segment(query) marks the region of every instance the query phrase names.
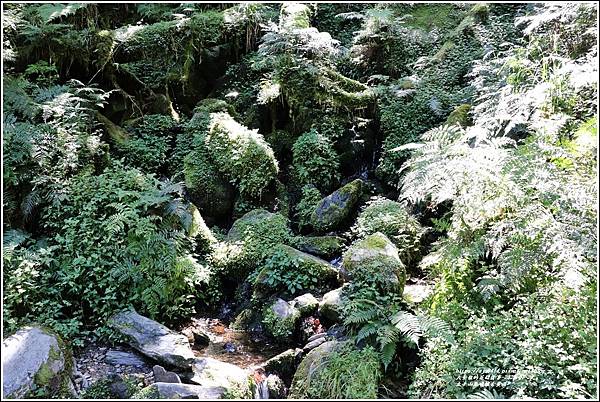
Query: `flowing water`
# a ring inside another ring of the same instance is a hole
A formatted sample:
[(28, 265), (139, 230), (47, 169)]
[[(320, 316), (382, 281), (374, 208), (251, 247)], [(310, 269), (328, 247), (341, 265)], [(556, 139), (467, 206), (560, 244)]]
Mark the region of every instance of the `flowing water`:
[(255, 390), (254, 399), (269, 399), (269, 392), (267, 384), (267, 380), (265, 379), (258, 383)]

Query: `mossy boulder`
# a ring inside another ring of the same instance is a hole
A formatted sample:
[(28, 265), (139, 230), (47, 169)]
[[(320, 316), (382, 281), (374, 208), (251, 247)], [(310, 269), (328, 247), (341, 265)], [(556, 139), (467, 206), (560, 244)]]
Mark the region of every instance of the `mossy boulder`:
[[(271, 256), (266, 259), (264, 266), (258, 274), (254, 282), (255, 295), (260, 298), (279, 293), (285, 293), (291, 296), (297, 296), (300, 292), (315, 289), (325, 289), (339, 283), (339, 271), (326, 261), (283, 244), (281, 244), (273, 249)], [(295, 281), (295, 286), (291, 288), (289, 281)]]
[(356, 179), (321, 200), (311, 215), (311, 223), (315, 230), (322, 233), (339, 228), (353, 213), (358, 202), (360, 200), (363, 188), (363, 180)]
[(299, 3), (285, 3), (281, 6), (279, 23), (280, 27), (287, 30), (296, 29), (303, 29), (310, 28), (310, 19), (312, 15), (312, 11), (307, 5)]
[(260, 198), (267, 186), (274, 182), (278, 173), (278, 163), (271, 148), (257, 130), (251, 130), (238, 123), (227, 113), (212, 113), (211, 120), (205, 140), (205, 147), (210, 150), (210, 157), (219, 172), (238, 188), (241, 193), (249, 197)]
[(287, 381), (291, 381), (297, 367), (300, 362), (302, 355), (302, 349), (297, 348), (295, 349), (289, 349), (273, 357), (265, 362), (263, 366), (262, 366), (267, 373), (274, 373)]
[(404, 264), (413, 264), (419, 260), (421, 252), (421, 240), (424, 230), (416, 218), (410, 215), (404, 206), (397, 202), (381, 197), (374, 197), (369, 201), (364, 209), (360, 213), (352, 230), (357, 237), (360, 238), (379, 232), (384, 234), (397, 246), (400, 258)]
[(341, 254), (343, 248), (345, 244), (345, 242), (343, 238), (336, 236), (307, 236), (297, 238), (294, 245), (298, 250), (323, 258), (329, 259)]
[(7, 398), (23, 398), (28, 396), (31, 392), (41, 390), (48, 396), (55, 396), (69, 389), (70, 381), (69, 375), (70, 363), (70, 354), (58, 336), (40, 327), (32, 326), (22, 328), (11, 336), (3, 340), (2, 349), (3, 395)]
[(342, 263), (342, 267), (349, 280), (367, 281), (371, 281), (375, 280), (384, 286), (387, 290), (401, 294), (404, 288), (406, 281), (406, 269), (399, 257), (398, 250), (388, 237), (382, 233), (378, 232), (364, 238), (352, 244), (344, 254)]
[(279, 213), (272, 213), (262, 209), (257, 209), (249, 212), (234, 222), (227, 235), (226, 241), (216, 245), (212, 258), (215, 265), (234, 278), (243, 279), (254, 269), (260, 266), (271, 253), (275, 245), (290, 243), (293, 236), (288, 226), (288, 219)]
[(342, 299), (342, 292), (345, 287), (341, 287), (326, 293), (319, 304), (318, 310), (321, 317), (328, 321), (332, 323), (340, 322), (340, 318), (342, 311), (343, 304)]
[[(212, 163), (208, 157), (208, 153), (202, 144), (193, 148), (191, 152), (184, 158), (184, 175), (186, 188), (191, 199), (199, 208), (206, 217), (216, 219), (222, 219), (228, 216), (232, 210), (235, 193), (235, 189), (228, 181), (225, 177), (221, 175), (217, 169)], [(201, 138), (197, 141), (202, 142)]]
[(282, 299), (277, 299), (271, 304), (266, 306), (263, 310), (263, 317), (262, 322), (267, 333), (281, 343), (286, 343), (291, 340), (295, 333), (301, 316), (300, 311)]
[(291, 399), (303, 399), (307, 393), (310, 386), (310, 378), (315, 371), (323, 364), (324, 364), (329, 355), (339, 348), (342, 343), (334, 340), (325, 342), (309, 352), (300, 363), (294, 375), (288, 398)]
[(339, 177), (339, 164), (338, 157), (329, 138), (313, 129), (301, 135), (294, 144), (292, 150), (293, 155), (292, 174), (295, 184), (299, 187), (309, 184), (313, 184), (322, 191), (327, 192), (331, 191), (337, 185)]
[(302, 316), (307, 316), (313, 314), (317, 309), (319, 305), (319, 301), (311, 293), (308, 293), (295, 297), (290, 303), (293, 307), (297, 308)]
[(291, 232), (288, 226), (288, 221), (283, 215), (266, 211), (262, 209), (255, 209), (245, 214), (240, 218), (234, 222), (227, 234), (227, 241), (247, 241), (251, 239), (255, 236), (259, 236), (262, 241), (271, 243), (267, 239), (277, 239), (279, 244), (281, 239), (291, 238)]
[(376, 399), (382, 375), (380, 355), (371, 345), (358, 349), (351, 341), (339, 342), (330, 341), (334, 343), (325, 342), (311, 351), (300, 364), (294, 376), (289, 397), (295, 399), (317, 399), (321, 400), (338, 399)]

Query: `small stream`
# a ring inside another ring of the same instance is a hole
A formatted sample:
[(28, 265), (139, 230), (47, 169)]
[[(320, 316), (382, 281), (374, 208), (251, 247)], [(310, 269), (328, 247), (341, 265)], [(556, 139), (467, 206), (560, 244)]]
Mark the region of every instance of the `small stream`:
[(228, 324), (218, 319), (212, 318), (194, 318), (189, 326), (193, 326), (200, 329), (210, 336), (210, 342), (208, 346), (194, 346), (194, 354), (198, 357), (210, 357), (225, 362), (237, 365), (242, 368), (250, 368), (258, 366), (274, 356), (282, 352), (286, 349), (269, 341), (262, 336), (247, 331), (230, 329)]

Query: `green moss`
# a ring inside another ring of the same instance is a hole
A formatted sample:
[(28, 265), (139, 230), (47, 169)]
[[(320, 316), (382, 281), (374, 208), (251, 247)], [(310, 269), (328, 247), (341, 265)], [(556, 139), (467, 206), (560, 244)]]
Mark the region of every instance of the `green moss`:
[(271, 213), (265, 210), (258, 209), (249, 212), (236, 221), (228, 233), (227, 242), (221, 243), (217, 245), (211, 257), (215, 265), (224, 273), (238, 279), (243, 279), (254, 269), (261, 265), (271, 253), (273, 248), (279, 243), (288, 244), (292, 241), (292, 233), (288, 226), (288, 219), (278, 213)]
[(204, 135), (198, 134), (194, 140), (194, 146), (191, 152), (183, 159), (185, 184), (194, 203), (199, 206), (201, 210), (209, 216), (214, 217), (222, 217), (228, 214), (232, 207), (233, 189), (226, 179), (219, 172), (209, 158), (207, 150), (203, 143)]
[(197, 208), (192, 204), (188, 205), (188, 210), (192, 217), (192, 219), (189, 225), (188, 230), (188, 236), (195, 239), (199, 248), (203, 250), (209, 250), (215, 243), (216, 245), (217, 240), (205, 222)]
[(473, 123), (471, 118), (469, 114), (471, 109), (471, 104), (463, 104), (458, 106), (451, 112), (446, 121), (446, 124), (451, 125), (459, 125), (463, 127), (468, 127)]
[(211, 115), (211, 120), (205, 140), (205, 145), (210, 150), (209, 157), (218, 171), (239, 189), (240, 193), (252, 197), (260, 198), (266, 187), (273, 183), (279, 170), (277, 161), (272, 150), (261, 135), (257, 131), (251, 130), (239, 124), (228, 113), (215, 113)]
[(310, 27), (310, 20), (312, 13), (311, 9), (307, 5), (298, 3), (284, 3), (281, 8), (280, 15), (280, 25), (288, 29), (305, 29)]
[(263, 309), (263, 317), (262, 321), (268, 334), (274, 337), (278, 342), (285, 343), (289, 341), (295, 331), (297, 321), (300, 317), (300, 312), (294, 309), (294, 312), (283, 319), (273, 312), (273, 305), (270, 305)]
[[(71, 373), (73, 368), (72, 357), (72, 353), (58, 334), (48, 327), (37, 325), (44, 333), (55, 338), (59, 347), (50, 347), (47, 361), (41, 365), (34, 377), (34, 383), (36, 388), (31, 394), (37, 398), (42, 397), (53, 397), (72, 398), (69, 373)], [(56, 362), (62, 362), (63, 367), (60, 372), (55, 373), (51, 366)]]
[(340, 253), (344, 245), (344, 241), (341, 237), (333, 236), (312, 236), (308, 237), (299, 237), (294, 241), (294, 246), (300, 250), (323, 258), (330, 258)]
[(346, 220), (350, 216), (362, 193), (363, 183), (359, 178), (342, 187), (320, 201), (311, 215), (311, 225), (319, 232), (326, 232), (336, 228)]
[(356, 242), (350, 246), (343, 256), (342, 266), (354, 282), (374, 283), (378, 283), (384, 293), (390, 292), (401, 295), (406, 281), (406, 268), (398, 256), (396, 247), (393, 244), (384, 234), (378, 232)]
[(351, 231), (360, 238), (380, 232), (386, 235), (398, 248), (401, 260), (406, 264), (415, 264), (420, 257), (421, 247), (420, 240), (424, 230), (416, 219), (410, 215), (400, 203), (380, 197), (374, 197), (368, 202), (366, 207), (361, 211)]
[(336, 184), (339, 178), (339, 162), (338, 157), (328, 137), (320, 134), (314, 129), (298, 137), (292, 149), (293, 157), (293, 163), (292, 170), (294, 179), (299, 186), (303, 186), (308, 184), (312, 184), (323, 191), (330, 191), (332, 187)]
[(244, 330), (249, 329), (256, 321), (260, 319), (259, 315), (255, 309), (244, 309), (237, 315), (234, 321), (231, 325), (231, 329)]

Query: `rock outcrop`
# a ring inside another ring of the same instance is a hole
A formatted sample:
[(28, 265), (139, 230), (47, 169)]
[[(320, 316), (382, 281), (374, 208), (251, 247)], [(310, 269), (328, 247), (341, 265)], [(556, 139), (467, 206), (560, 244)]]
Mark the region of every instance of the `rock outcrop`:
[(69, 389), (71, 385), (68, 370), (70, 361), (59, 337), (40, 327), (31, 326), (23, 328), (2, 341), (2, 350), (3, 395), (7, 398), (25, 398), (31, 390), (43, 389), (50, 395), (55, 395), (62, 389)]
[(127, 337), (130, 345), (143, 354), (159, 362), (184, 369), (188, 369), (193, 361), (194, 356), (188, 340), (186, 336), (171, 330), (162, 324), (140, 315), (135, 310), (129, 310), (118, 313), (109, 319), (109, 324), (116, 330)]

